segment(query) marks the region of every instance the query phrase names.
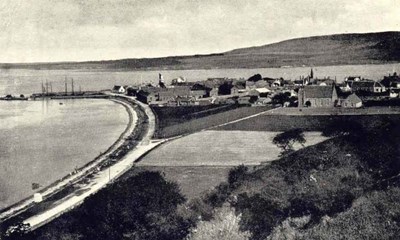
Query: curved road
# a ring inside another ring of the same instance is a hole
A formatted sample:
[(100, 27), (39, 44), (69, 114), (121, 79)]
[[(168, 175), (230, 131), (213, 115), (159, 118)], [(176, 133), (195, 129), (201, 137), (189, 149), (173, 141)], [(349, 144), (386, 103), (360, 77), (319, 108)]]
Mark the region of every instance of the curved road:
[[(95, 174), (88, 183), (82, 183), (80, 182), (74, 183), (75, 190), (66, 196), (53, 203), (50, 208), (48, 208), (24, 220), (23, 223), (31, 225), (31, 231), (47, 223), (73, 208), (81, 204), (86, 198), (95, 193), (120, 176), (132, 167), (135, 161), (139, 159), (144, 154), (151, 150), (158, 145), (162, 143), (162, 141), (152, 142), (151, 140), (155, 130), (155, 117), (151, 109), (147, 105), (140, 102), (131, 97), (112, 94), (113, 95), (128, 98), (144, 109), (145, 113), (148, 117), (149, 127), (144, 137), (138, 145), (133, 149), (123, 158), (113, 165), (105, 168)], [(132, 111), (135, 111), (131, 108)]]

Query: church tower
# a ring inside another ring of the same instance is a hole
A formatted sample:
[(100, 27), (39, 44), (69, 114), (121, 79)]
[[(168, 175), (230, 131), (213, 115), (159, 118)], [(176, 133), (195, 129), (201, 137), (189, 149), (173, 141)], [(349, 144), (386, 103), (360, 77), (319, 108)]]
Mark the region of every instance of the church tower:
[(161, 73), (159, 73), (159, 87), (164, 88), (166, 88), (164, 81), (164, 79)]

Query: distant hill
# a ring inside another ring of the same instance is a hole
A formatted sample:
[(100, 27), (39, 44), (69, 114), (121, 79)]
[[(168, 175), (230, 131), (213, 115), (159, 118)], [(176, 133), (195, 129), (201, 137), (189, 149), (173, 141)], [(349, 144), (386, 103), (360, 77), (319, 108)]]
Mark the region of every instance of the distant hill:
[(56, 69), (77, 69), (110, 70), (141, 70), (164, 69), (202, 69), (225, 68), (252, 68), (273, 67), (300, 66), (304, 65), (309, 66), (339, 65), (354, 64), (374, 64), (400, 62), (400, 32), (381, 32), (377, 33), (351, 34), (344, 34), (299, 38), (261, 46), (238, 49), (222, 53), (205, 55), (179, 56), (158, 58), (127, 59), (104, 61), (76, 62), (42, 63), (22, 64), (0, 64), (0, 68)]

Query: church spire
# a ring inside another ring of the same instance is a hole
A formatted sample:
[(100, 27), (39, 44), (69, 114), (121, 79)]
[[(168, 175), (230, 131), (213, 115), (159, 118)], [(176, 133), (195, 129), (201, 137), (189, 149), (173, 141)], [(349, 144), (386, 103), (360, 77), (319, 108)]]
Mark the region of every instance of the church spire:
[(314, 77), (313, 69), (311, 67), (310, 78), (313, 79)]

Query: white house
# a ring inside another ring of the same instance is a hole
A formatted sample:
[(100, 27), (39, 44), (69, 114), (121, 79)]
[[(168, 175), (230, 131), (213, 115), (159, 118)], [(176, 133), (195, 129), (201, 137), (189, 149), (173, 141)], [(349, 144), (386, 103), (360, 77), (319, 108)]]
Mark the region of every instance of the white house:
[(113, 93), (124, 93), (126, 92), (126, 88), (123, 86), (115, 85), (112, 90)]
[(341, 99), (340, 103), (341, 107), (348, 108), (358, 108), (362, 107), (362, 100), (354, 93), (345, 98), (346, 99)]

